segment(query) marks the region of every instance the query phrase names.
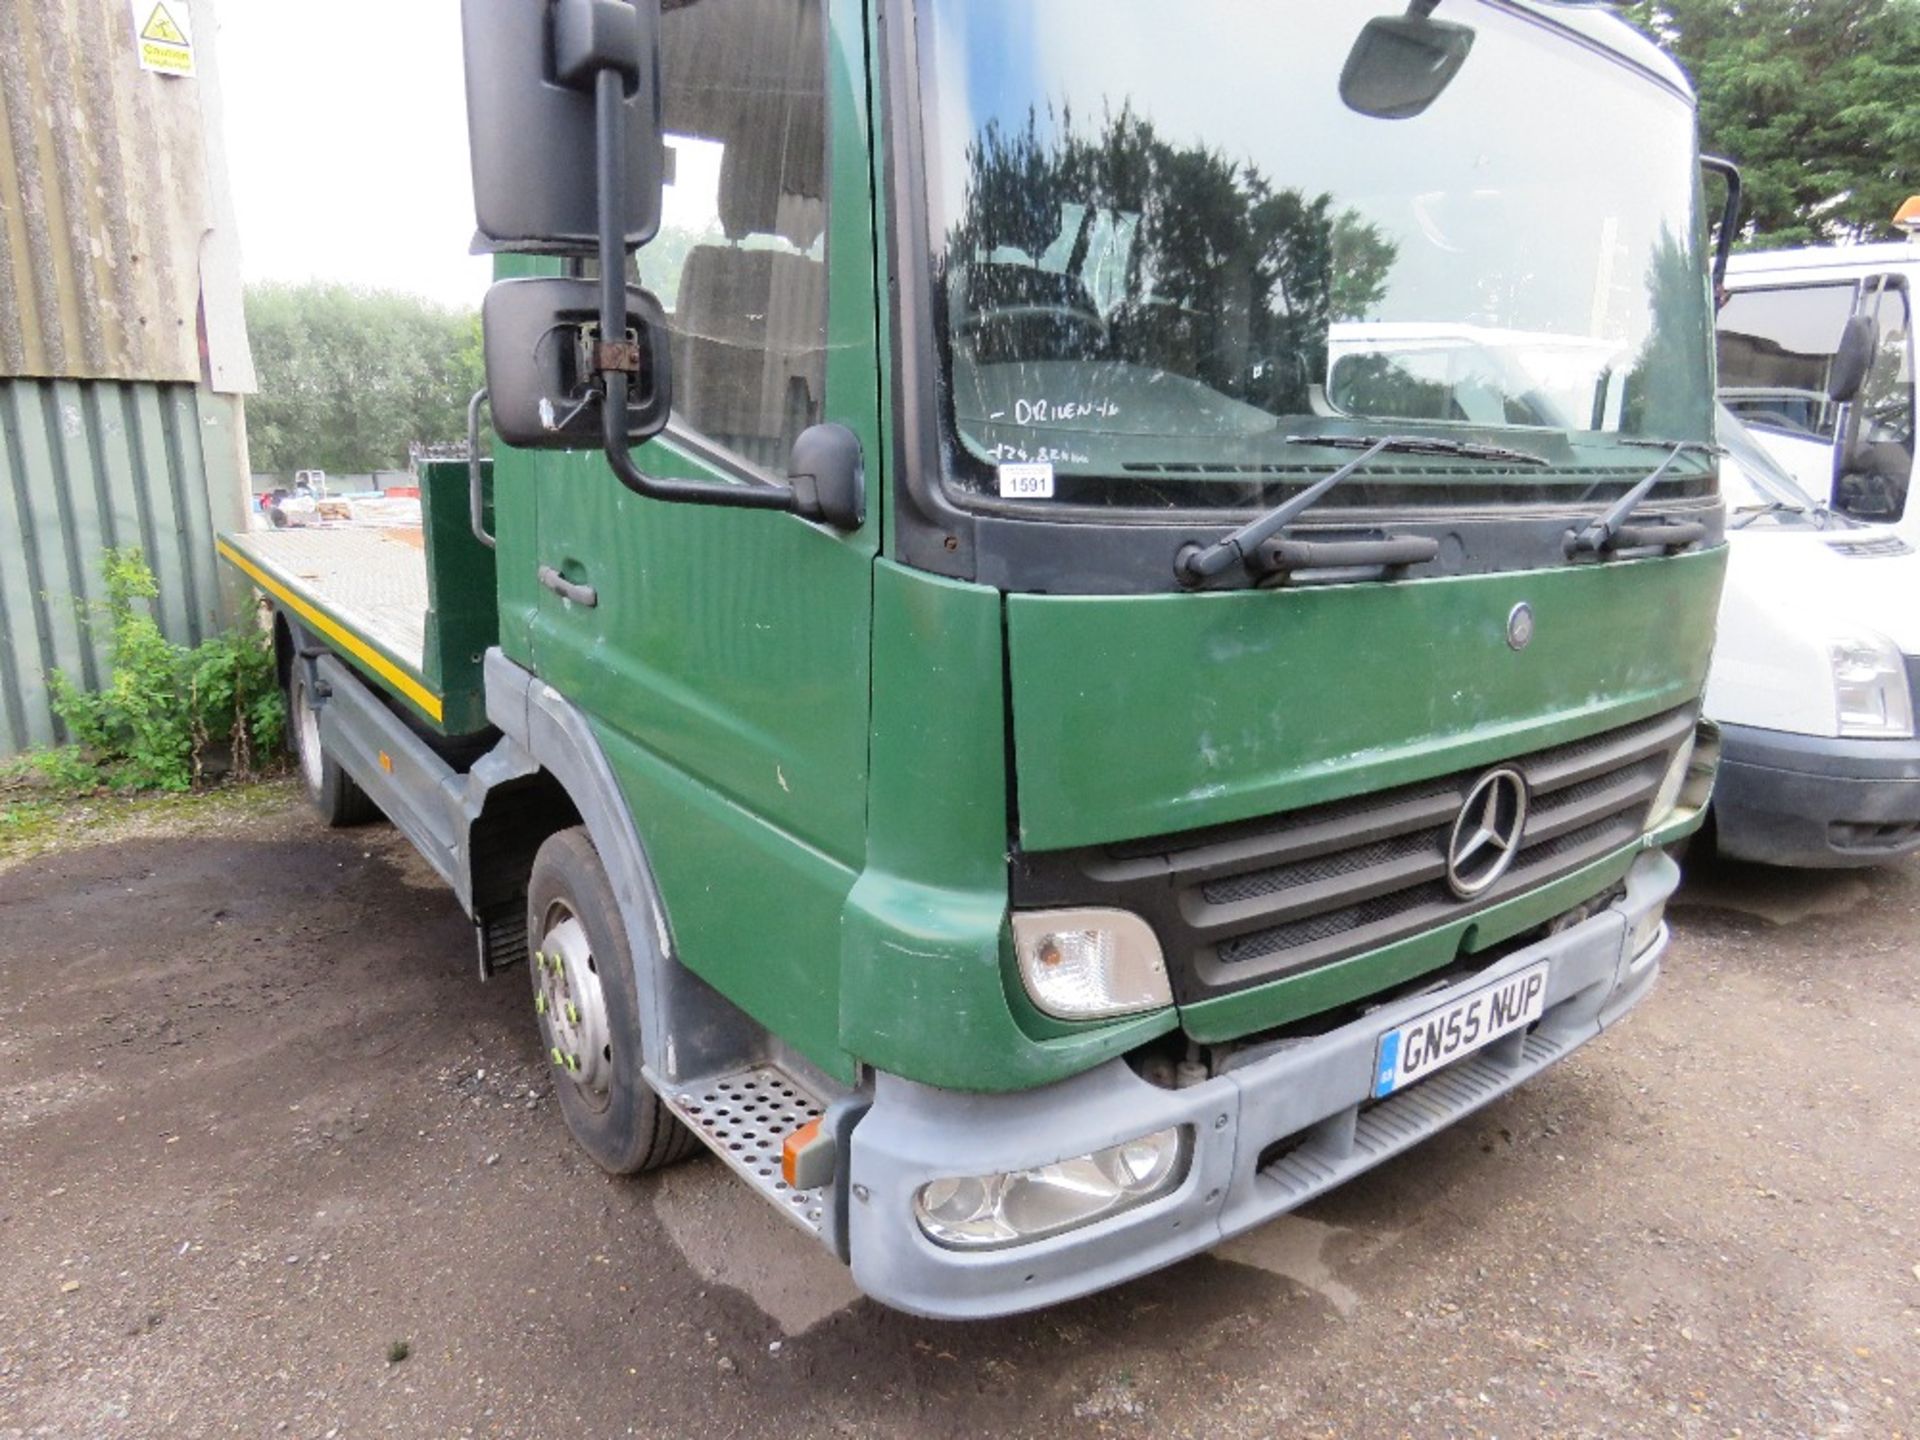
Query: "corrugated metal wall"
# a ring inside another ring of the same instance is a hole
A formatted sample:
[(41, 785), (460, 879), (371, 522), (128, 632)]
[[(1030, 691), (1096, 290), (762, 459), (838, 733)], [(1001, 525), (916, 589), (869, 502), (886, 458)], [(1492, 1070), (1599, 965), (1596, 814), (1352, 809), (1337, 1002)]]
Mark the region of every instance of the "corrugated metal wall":
[(128, 0), (0, 0), (0, 275), (0, 375), (197, 381), (201, 376), (196, 319), (202, 285), (200, 244), (215, 222), (203, 136), (201, 80), (152, 75), (138, 69)]
[(0, 0), (0, 756), (65, 738), (49, 703), (49, 674), (58, 669), (89, 688), (106, 678), (107, 656), (87, 617), (104, 597), (101, 558), (106, 547), (140, 546), (160, 583), (154, 611), (169, 639), (194, 644), (244, 608), (244, 596), (214, 565), (213, 534), (242, 525), (247, 485), (242, 392), (253, 389), (220, 119), (215, 0), (192, 0), (196, 75), (186, 78), (141, 71), (129, 0)]
[(231, 503), (218, 505), (210, 496), (230, 494), (238, 483), (240, 401), (192, 385), (14, 379), (0, 384), (0, 755), (64, 739), (49, 703), (48, 674), (57, 668), (90, 688), (106, 675), (105, 649), (86, 623), (92, 607), (104, 598), (100, 557), (105, 548), (139, 545), (160, 582), (155, 612), (169, 638), (190, 645), (220, 625), (223, 592), (212, 549), (213, 531), (235, 524)]

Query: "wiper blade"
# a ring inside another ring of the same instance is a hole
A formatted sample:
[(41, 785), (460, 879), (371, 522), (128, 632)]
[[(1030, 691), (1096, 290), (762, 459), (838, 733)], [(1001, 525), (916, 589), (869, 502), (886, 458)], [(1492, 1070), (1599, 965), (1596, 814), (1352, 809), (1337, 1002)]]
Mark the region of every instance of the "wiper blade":
[[(1626, 522), (1684, 454), (1696, 451), (1712, 455), (1723, 454), (1722, 448), (1709, 442), (1649, 440), (1628, 437), (1616, 443), (1646, 447), (1659, 446), (1669, 451), (1657, 467), (1632, 487), (1603, 514), (1567, 534), (1567, 553), (1603, 554), (1615, 547), (1626, 532)], [(1640, 544), (1671, 548), (1697, 542), (1705, 536), (1705, 526), (1685, 521), (1654, 527), (1636, 527), (1632, 537)]]
[[(1467, 447), (1455, 448), (1460, 442), (1419, 437), (1310, 437), (1288, 436), (1288, 444), (1330, 444), (1337, 448), (1363, 448), (1357, 457), (1257, 519), (1208, 546), (1186, 546), (1176, 560), (1176, 572), (1185, 583), (1195, 586), (1216, 578), (1239, 563), (1255, 574), (1267, 573), (1278, 567), (1260, 563), (1259, 551), (1329, 493), (1385, 452), (1463, 455)], [(1438, 553), (1438, 542), (1420, 537), (1385, 537), (1373, 549), (1341, 556), (1349, 565), (1362, 568), (1413, 564), (1429, 560)]]
[(1807, 507), (1776, 500), (1757, 505), (1739, 507), (1730, 513), (1740, 518), (1731, 522), (1730, 528), (1742, 529), (1767, 516), (1784, 513), (1807, 514)]
[(1510, 448), (1475, 442), (1463, 442), (1442, 437), (1416, 436), (1288, 435), (1285, 443), (1292, 445), (1310, 445), (1325, 448), (1367, 450), (1377, 453), (1384, 449), (1393, 453), (1436, 455), (1496, 462), (1543, 466), (1551, 462), (1538, 455)]

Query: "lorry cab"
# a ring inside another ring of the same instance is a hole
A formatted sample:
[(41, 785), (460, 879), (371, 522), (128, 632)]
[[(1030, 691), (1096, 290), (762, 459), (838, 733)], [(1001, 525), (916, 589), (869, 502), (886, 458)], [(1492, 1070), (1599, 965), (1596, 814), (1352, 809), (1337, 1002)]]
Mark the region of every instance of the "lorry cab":
[[(1693, 98), (1679, 70), (1616, 17), (1560, 3), (1268, 6), (1126, 0), (465, 1), (477, 220), (499, 263), (485, 313), (492, 466), (427, 477), (426, 544), (317, 559), (311, 535), (234, 537), (224, 550), (272, 598), (310, 790), (335, 819), (363, 796), (407, 830), (473, 916), (484, 972), (530, 960), (532, 1015), (572, 1134), (610, 1172), (646, 1170), (703, 1143), (889, 1305), (973, 1317), (1051, 1304), (1173, 1261), (1301, 1203), (1509, 1090), (1627, 1014), (1655, 982), (1677, 870), (1663, 848), (1700, 824), (1717, 750), (1699, 711), (1725, 557)], [(1441, 378), (1409, 351), (1339, 347), (1366, 325), (1472, 338)], [(425, 566), (409, 584), (355, 585), (368, 566)]]

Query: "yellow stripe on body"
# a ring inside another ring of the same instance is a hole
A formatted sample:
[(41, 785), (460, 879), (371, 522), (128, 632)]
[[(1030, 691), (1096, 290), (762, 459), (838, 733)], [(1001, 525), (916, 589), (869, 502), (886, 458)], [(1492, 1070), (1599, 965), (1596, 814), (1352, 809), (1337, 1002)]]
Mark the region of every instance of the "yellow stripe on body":
[(225, 539), (218, 539), (215, 544), (219, 554), (239, 569), (258, 586), (286, 605), (316, 629), (387, 681), (436, 723), (443, 721), (444, 709), (442, 700), (401, 667), (265, 573)]

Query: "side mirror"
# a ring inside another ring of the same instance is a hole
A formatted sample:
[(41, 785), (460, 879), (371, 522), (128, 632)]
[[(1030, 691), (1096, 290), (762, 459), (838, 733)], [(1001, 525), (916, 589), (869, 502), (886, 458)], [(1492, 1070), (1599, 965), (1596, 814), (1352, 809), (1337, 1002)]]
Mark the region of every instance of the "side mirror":
[(1857, 396), (1872, 366), (1879, 340), (1877, 324), (1872, 317), (1858, 313), (1847, 320), (1829, 370), (1828, 397), (1836, 403), (1848, 403)]
[(1349, 54), (1338, 84), (1343, 103), (1358, 113), (1380, 119), (1408, 119), (1423, 113), (1446, 89), (1465, 62), (1476, 34), (1469, 26), (1430, 18), (1438, 0), (1413, 0), (1404, 16), (1379, 16), (1367, 22)]
[(648, 243), (659, 229), (664, 159), (658, 78), (660, 0), (462, 0), (469, 136), (477, 226), (477, 250), (586, 255), (598, 253), (599, 213), (596, 175), (598, 75), (616, 75), (620, 89), (614, 122), (624, 134), (628, 173), (616, 222), (628, 248)]
[(657, 435), (667, 424), (671, 403), (671, 357), (667, 321), (657, 299), (642, 289), (627, 287), (627, 335), (615, 354), (606, 354), (600, 343), (600, 288), (597, 281), (567, 278), (527, 278), (498, 282), (489, 289), (483, 307), (487, 396), (496, 435), (508, 446), (535, 449), (596, 449), (603, 441), (602, 398), (597, 383), (602, 367), (610, 364), (628, 376), (625, 437), (630, 447)]
[(798, 436), (791, 452), (790, 481), (798, 495), (797, 511), (845, 531), (857, 530), (865, 520), (865, 479), (863, 451), (856, 434), (835, 422), (812, 425)]
[[(596, 281), (537, 278), (496, 283), (483, 306), (488, 392), (496, 434), (508, 447), (600, 448), (614, 476), (633, 493), (653, 500), (788, 512), (852, 528), (864, 507), (843, 503), (835, 467), (820, 463), (798, 483), (694, 480), (649, 475), (632, 458), (634, 443), (656, 434), (666, 423), (672, 393), (666, 320), (656, 300), (624, 284), (628, 256), (658, 229), (664, 160), (658, 76), (661, 0), (463, 0), (470, 136), (480, 248), (596, 256), (601, 272)], [(856, 466), (851, 487), (864, 488)]]

